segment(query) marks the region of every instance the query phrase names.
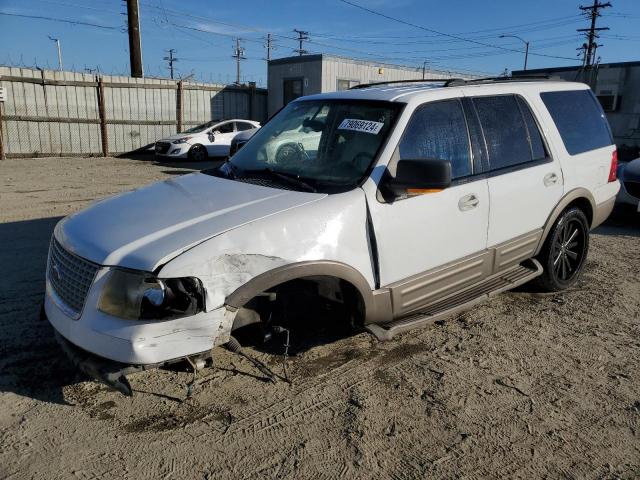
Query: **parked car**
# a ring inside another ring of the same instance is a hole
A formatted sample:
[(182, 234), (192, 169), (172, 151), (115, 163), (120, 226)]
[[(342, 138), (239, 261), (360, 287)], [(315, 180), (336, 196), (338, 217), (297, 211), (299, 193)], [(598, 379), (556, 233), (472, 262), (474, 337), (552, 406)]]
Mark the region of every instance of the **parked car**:
[(611, 212), (620, 185), (616, 179), (616, 152), (607, 121), (592, 91), (584, 84), (558, 81), (494, 79), (377, 86), (297, 98), (261, 128), (242, 149), (220, 167), (174, 178), (104, 200), (58, 222), (51, 241), (46, 278), (45, 313), (74, 362), (90, 374), (126, 394), (132, 393), (124, 374), (186, 358), (202, 360), (217, 345), (233, 342), (232, 332), (241, 326), (258, 322), (269, 328), (307, 295), (342, 307), (347, 323), (367, 329), (381, 339), (450, 316), (500, 292), (535, 279), (544, 290), (558, 291), (575, 285), (583, 269), (589, 246), (589, 231), (604, 221)]
[(228, 157), (232, 139), (239, 132), (255, 130), (260, 127), (260, 123), (249, 120), (234, 119), (225, 121), (214, 121), (199, 125), (183, 132), (161, 139), (155, 143), (155, 152), (158, 157), (173, 159), (182, 159), (187, 158), (191, 161), (203, 161), (210, 157)]
[(251, 130), (246, 130), (236, 134), (233, 138), (230, 146), (229, 157), (233, 156), (237, 151), (245, 145), (248, 141), (257, 131), (257, 129), (249, 129)]
[(617, 202), (634, 206), (640, 213), (640, 158), (638, 158), (628, 162), (621, 162), (618, 167), (618, 177), (621, 183), (621, 188), (617, 197)]

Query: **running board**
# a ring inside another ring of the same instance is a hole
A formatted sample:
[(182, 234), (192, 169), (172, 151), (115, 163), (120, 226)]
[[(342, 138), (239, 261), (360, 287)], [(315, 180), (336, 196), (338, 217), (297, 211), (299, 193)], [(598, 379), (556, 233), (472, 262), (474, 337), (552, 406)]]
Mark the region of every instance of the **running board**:
[(386, 324), (374, 324), (368, 325), (364, 328), (381, 341), (390, 340), (396, 335), (415, 328), (444, 319), (468, 309), (474, 305), (502, 292), (512, 289), (533, 279), (543, 273), (543, 268), (537, 260), (529, 259), (521, 264), (495, 275), (489, 277), (481, 282), (434, 303), (416, 312)]

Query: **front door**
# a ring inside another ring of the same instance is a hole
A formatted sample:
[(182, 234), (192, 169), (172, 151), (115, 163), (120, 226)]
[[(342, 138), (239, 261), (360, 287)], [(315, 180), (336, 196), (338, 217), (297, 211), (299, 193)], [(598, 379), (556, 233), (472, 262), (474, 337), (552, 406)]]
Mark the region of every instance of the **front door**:
[(474, 160), (471, 152), (469, 130), (461, 101), (457, 98), (423, 104), (415, 110), (405, 130), (388, 169), (393, 174), (397, 160), (426, 158), (448, 160), (452, 163), (452, 186), (441, 191), (400, 199), (390, 202), (381, 202), (372, 195), (368, 200), (379, 256), (379, 282), (381, 287), (391, 287), (395, 315), (406, 314), (447, 294), (481, 280), (488, 272), (489, 260), (486, 254), (489, 207), (488, 185), (486, 178), (474, 175)]
[(209, 142), (207, 146), (207, 149), (209, 156), (218, 157), (228, 156), (231, 142), (236, 133), (233, 120), (228, 122), (223, 123), (211, 129), (208, 133), (208, 138)]

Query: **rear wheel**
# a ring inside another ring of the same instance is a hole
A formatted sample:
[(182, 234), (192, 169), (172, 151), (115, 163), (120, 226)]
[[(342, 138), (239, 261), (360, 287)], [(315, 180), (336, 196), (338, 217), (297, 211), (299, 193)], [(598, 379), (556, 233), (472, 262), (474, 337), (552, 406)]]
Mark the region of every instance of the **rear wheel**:
[(589, 236), (588, 221), (581, 209), (573, 207), (562, 213), (555, 223), (538, 257), (544, 269), (543, 274), (538, 278), (538, 282), (546, 291), (559, 291), (567, 288), (576, 283), (582, 272), (589, 245)]
[(197, 162), (205, 161), (208, 157), (206, 149), (201, 145), (195, 145), (190, 148), (188, 154), (188, 158), (190, 161)]

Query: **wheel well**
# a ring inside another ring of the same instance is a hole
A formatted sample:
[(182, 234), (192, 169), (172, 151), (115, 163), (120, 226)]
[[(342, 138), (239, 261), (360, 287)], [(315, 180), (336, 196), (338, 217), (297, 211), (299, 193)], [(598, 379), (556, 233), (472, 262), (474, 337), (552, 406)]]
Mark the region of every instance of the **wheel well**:
[(583, 211), (588, 221), (588, 225), (591, 226), (593, 221), (593, 208), (590, 202), (587, 198), (581, 197), (570, 202), (565, 209), (565, 211), (573, 207), (576, 207)]
[[(293, 313), (308, 314), (312, 309), (311, 302), (316, 301), (321, 302), (331, 316), (345, 314), (344, 320), (359, 326), (364, 324), (365, 314), (365, 302), (358, 288), (350, 282), (338, 277), (323, 275), (318, 275), (290, 280), (273, 286), (266, 289), (247, 301), (240, 309), (243, 313), (240, 320), (234, 328), (259, 321), (265, 322), (274, 308), (282, 308), (282, 304), (289, 308), (305, 310)], [(253, 320), (246, 320), (249, 316)]]

